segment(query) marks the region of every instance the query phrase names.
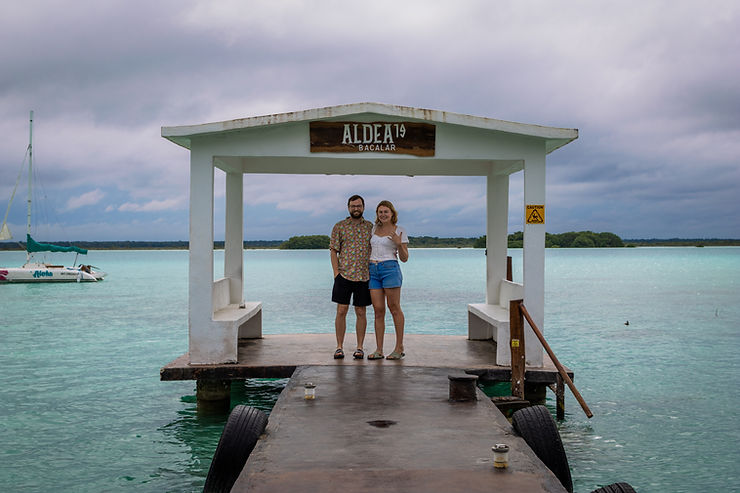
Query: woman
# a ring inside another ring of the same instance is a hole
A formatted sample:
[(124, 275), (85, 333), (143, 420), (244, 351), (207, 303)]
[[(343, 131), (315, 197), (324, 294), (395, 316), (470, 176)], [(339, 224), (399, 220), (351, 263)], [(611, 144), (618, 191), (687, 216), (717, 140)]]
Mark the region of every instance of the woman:
[(405, 263), (408, 259), (408, 239), (405, 229), (397, 224), (397, 213), (391, 202), (383, 199), (376, 208), (376, 218), (371, 237), (371, 249), (369, 269), (370, 273), (369, 287), (375, 316), (375, 333), (377, 348), (375, 352), (369, 355), (368, 359), (382, 359), (385, 328), (385, 305), (387, 305), (393, 319), (396, 335), (396, 343), (393, 352), (385, 358), (389, 360), (398, 360), (405, 356), (403, 340), (405, 318), (400, 306), (400, 300), (402, 277), (398, 259)]

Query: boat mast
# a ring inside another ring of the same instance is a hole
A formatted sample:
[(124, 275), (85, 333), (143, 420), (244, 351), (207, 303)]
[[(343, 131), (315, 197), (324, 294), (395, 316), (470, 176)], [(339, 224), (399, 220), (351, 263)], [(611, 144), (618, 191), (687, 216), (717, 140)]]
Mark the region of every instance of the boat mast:
[[(27, 210), (27, 235), (29, 238), (31, 233), (32, 191), (32, 145), (33, 123), (33, 109), (30, 112), (29, 139), (28, 153), (29, 157), (29, 168), (28, 187)], [(30, 259), (30, 254), (28, 250), (28, 244), (26, 253), (27, 257), (27, 263)]]

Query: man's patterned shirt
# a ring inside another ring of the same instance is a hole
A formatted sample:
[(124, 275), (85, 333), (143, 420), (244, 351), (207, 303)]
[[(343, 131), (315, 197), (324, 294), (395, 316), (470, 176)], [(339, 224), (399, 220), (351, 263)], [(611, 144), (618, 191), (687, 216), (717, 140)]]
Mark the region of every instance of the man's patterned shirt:
[(369, 277), (368, 265), (370, 254), (370, 240), (372, 232), (372, 223), (364, 219), (356, 223), (350, 217), (337, 223), (333, 228), (330, 241), (330, 249), (338, 251), (339, 273), (346, 279), (352, 281), (367, 281)]

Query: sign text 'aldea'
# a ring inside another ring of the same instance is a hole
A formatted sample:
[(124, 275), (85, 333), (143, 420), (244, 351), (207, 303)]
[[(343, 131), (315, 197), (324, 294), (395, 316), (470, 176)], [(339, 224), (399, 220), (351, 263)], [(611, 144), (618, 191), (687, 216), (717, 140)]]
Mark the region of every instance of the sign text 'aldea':
[(434, 156), (435, 134), (435, 126), (430, 124), (413, 122), (310, 122), (310, 134), (311, 152), (373, 152), (409, 154), (419, 156)]

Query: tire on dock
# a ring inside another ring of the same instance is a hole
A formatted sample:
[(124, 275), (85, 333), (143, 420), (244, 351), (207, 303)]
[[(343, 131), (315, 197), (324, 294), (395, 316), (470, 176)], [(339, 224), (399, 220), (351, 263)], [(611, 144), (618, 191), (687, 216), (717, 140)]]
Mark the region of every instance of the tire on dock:
[(591, 491), (591, 493), (637, 493), (634, 489), (630, 484), (623, 482), (618, 482), (612, 484), (601, 487), (595, 490)]
[(214, 454), (204, 487), (204, 493), (214, 493), (229, 492), (242, 470), (259, 437), (263, 433), (267, 423), (267, 416), (263, 411), (250, 406), (238, 405), (231, 411)]
[(512, 417), (512, 423), (515, 430), (525, 441), (537, 456), (555, 475), (568, 492), (573, 493), (572, 479), (566, 454), (554, 420), (545, 406), (538, 405), (521, 409), (515, 412)]

